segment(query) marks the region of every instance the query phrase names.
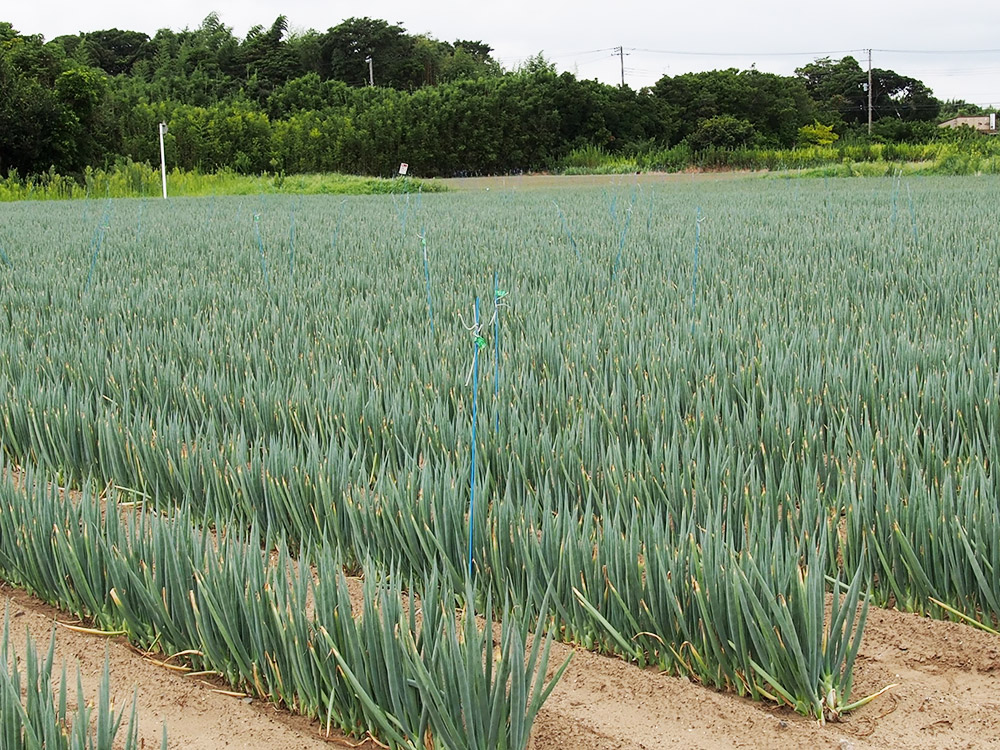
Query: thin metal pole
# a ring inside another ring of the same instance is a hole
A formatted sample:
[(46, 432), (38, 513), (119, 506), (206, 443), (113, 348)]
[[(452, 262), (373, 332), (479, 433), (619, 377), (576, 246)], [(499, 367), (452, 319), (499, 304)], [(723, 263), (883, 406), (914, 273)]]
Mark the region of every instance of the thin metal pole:
[(167, 126), (165, 122), (161, 122), (159, 125), (159, 139), (161, 162), (162, 198), (167, 199), (167, 189), (165, 163), (164, 136), (167, 131)]
[(872, 131), (872, 121), (873, 117), (872, 112), (872, 51), (870, 47), (868, 50), (868, 134), (871, 135)]

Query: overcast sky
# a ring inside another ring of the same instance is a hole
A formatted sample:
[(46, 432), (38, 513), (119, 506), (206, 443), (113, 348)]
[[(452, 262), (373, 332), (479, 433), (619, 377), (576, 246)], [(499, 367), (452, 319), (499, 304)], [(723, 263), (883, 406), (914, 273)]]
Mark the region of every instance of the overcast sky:
[(252, 25), (269, 26), (280, 13), (288, 17), (291, 30), (325, 30), (351, 16), (379, 18), (402, 25), (410, 34), (425, 33), (442, 41), (481, 40), (494, 47), (494, 56), (508, 69), (540, 51), (561, 70), (610, 83), (621, 81), (621, 61), (612, 48), (624, 46), (625, 81), (634, 88), (650, 85), (664, 75), (731, 67), (786, 74), (818, 57), (851, 55), (867, 66), (867, 48), (873, 48), (873, 65), (923, 80), (941, 100), (960, 98), (982, 105), (1000, 105), (1000, 3), (983, 0), (892, 0), (888, 2), (812, 0), (726, 0), (674, 3), (661, 0), (557, 1), (506, 0), (479, 4), (424, 0), (407, 2), (372, 0), (355, 4), (294, 0), (165, 0), (29, 2), (8, 0), (0, 10), (0, 17), (25, 34), (41, 33), (47, 40), (65, 34), (113, 28), (155, 33), (158, 28), (196, 28), (212, 9), (241, 38)]

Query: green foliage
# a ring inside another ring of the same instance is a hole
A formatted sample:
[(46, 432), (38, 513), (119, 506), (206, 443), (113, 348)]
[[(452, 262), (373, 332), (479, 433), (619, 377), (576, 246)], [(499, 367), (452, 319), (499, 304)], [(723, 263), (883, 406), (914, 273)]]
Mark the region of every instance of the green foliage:
[(891, 118), (884, 118), (873, 123), (872, 139), (890, 144), (924, 144), (940, 138), (941, 130), (935, 121), (917, 120), (907, 120)]
[[(815, 106), (800, 81), (754, 70), (744, 71), (729, 69), (661, 78), (652, 89), (653, 96), (680, 125), (677, 137), (685, 139), (694, 136), (699, 148), (711, 144), (713, 137), (745, 145), (750, 137), (745, 127), (733, 121), (747, 122), (753, 128), (762, 145), (790, 147), (795, 144), (799, 127), (813, 120)], [(710, 124), (708, 133), (697, 134), (707, 120)], [(724, 134), (731, 131), (735, 137), (727, 138)]]
[[(367, 178), (336, 174), (297, 174), (287, 177), (282, 174), (244, 175), (225, 169), (209, 174), (173, 170), (168, 173), (168, 190), (171, 197), (187, 197), (225, 195), (295, 194), (302, 195), (361, 195), (416, 192), (443, 192), (446, 188), (440, 183), (410, 178), (404, 179)], [(108, 170), (92, 170), (87, 168), (79, 180), (61, 175), (53, 170), (33, 177), (21, 178), (13, 171), (0, 180), (0, 201), (77, 199), (101, 196), (117, 198), (159, 197), (161, 193), (161, 178), (159, 170), (125, 159)]]
[(595, 146), (587, 146), (587, 147), (575, 149), (562, 160), (559, 165), (559, 171), (564, 174), (614, 174), (640, 171), (636, 159), (616, 157)]
[(828, 57), (821, 58), (796, 70), (796, 75), (803, 81), (807, 91), (817, 106), (817, 113), (824, 121), (834, 123), (841, 128), (845, 124), (855, 124), (867, 121), (867, 75), (854, 57), (847, 56), (835, 62)]
[(989, 114), (989, 111), (973, 103), (968, 102), (962, 99), (942, 101), (939, 117), (942, 121), (961, 116), (976, 116)]
[(131, 73), (137, 62), (146, 58), (149, 52), (149, 37), (144, 33), (111, 29), (81, 34), (81, 51), (87, 62), (94, 67), (103, 70), (107, 75), (115, 76)]
[(839, 139), (839, 135), (833, 131), (833, 125), (825, 125), (816, 120), (813, 124), (804, 126), (799, 129), (799, 143), (803, 145), (828, 146), (832, 144)]
[(415, 39), (406, 34), (402, 27), (377, 19), (351, 17), (327, 31), (320, 41), (323, 76), (343, 81), (353, 86), (363, 86), (369, 84), (369, 65), (367, 59), (372, 58), (371, 70), (376, 85), (404, 89), (414, 88), (421, 85), (424, 69), (415, 53)]
[(547, 59), (544, 55), (544, 50), (539, 52), (525, 59), (518, 68), (518, 72), (528, 76), (532, 76), (540, 74), (556, 74), (556, 67), (554, 63)]
[(880, 120), (884, 118), (894, 118), (908, 122), (933, 121), (937, 120), (940, 109), (940, 102), (934, 98), (929, 88), (917, 79), (899, 74), (892, 70), (872, 69), (872, 82), (873, 96), (872, 101), (873, 117)]
[(720, 115), (708, 118), (699, 122), (697, 127), (686, 139), (692, 149), (699, 151), (711, 148), (727, 150), (752, 147), (758, 139), (758, 135), (752, 123), (744, 119), (738, 119), (729, 115)]
[[(824, 121), (838, 124), (857, 125), (867, 122), (869, 105), (868, 74), (852, 56), (846, 56), (838, 61), (822, 58), (796, 70), (797, 76), (802, 80), (813, 99), (817, 102), (819, 114)], [(941, 104), (921, 81), (889, 70), (874, 68), (871, 72), (872, 87), (871, 102), (873, 120), (894, 119), (910, 122), (936, 120)]]
[(80, 68), (71, 68), (61, 74), (55, 81), (55, 93), (63, 109), (63, 125), (65, 136), (74, 146), (63, 160), (62, 166), (69, 171), (78, 171), (91, 164), (99, 163), (103, 160), (101, 131), (104, 126), (102, 105), (107, 95), (107, 81), (104, 75), (92, 69)]
[[(403, 160), (424, 176), (519, 172), (554, 168), (574, 150), (595, 147), (625, 162), (639, 150), (662, 151), (675, 166), (686, 148), (705, 153), (689, 164), (721, 165), (725, 153), (753, 147), (788, 148), (799, 142), (799, 129), (821, 119), (843, 137), (864, 121), (868, 110), (861, 86), (866, 78), (853, 58), (817, 60), (790, 78), (753, 70), (723, 70), (663, 77), (655, 86), (640, 92), (557, 73), (555, 65), (539, 52), (514, 71), (503, 72), (484, 41), (463, 40), (447, 43), (376, 18), (350, 18), (325, 31), (290, 32), (288, 18), (279, 15), (269, 26), (256, 25), (240, 40), (213, 12), (194, 30), (160, 29), (154, 36), (118, 29), (91, 31), (46, 42), (39, 36), (23, 36), (6, 23), (0, 43), (0, 171), (81, 173), (85, 167), (107, 167), (122, 157), (154, 165), (159, 160), (155, 126), (163, 120), (171, 124), (167, 145), (171, 166), (206, 171), (227, 168), (242, 173), (335, 171), (389, 177)], [(939, 105), (921, 81), (884, 70), (875, 70), (874, 103), (878, 139), (913, 142), (926, 139)], [(376, 86), (367, 87), (370, 57)]]
[[(559, 164), (566, 174), (603, 173), (612, 174), (633, 171), (656, 171), (673, 172), (691, 168), (784, 171), (796, 170), (803, 174), (823, 176), (882, 176), (901, 171), (907, 174), (994, 174), (1000, 153), (1000, 142), (984, 137), (970, 129), (939, 129), (931, 126), (932, 141), (915, 143), (844, 140), (828, 146), (802, 146), (792, 149), (739, 148), (733, 149), (710, 147), (694, 152), (687, 143), (668, 149), (647, 146), (619, 154), (610, 154), (598, 149), (578, 150)], [(900, 127), (926, 127), (922, 124), (904, 124)]]
[(61, 163), (68, 160), (75, 147), (69, 129), (69, 116), (53, 90), (55, 78), (50, 65), (38, 65), (44, 55), (40, 38), (19, 36), (9, 24), (5, 24), (0, 49), (0, 90), (4, 91), (0, 99), (0, 173), (13, 169), (28, 173), (42, 171), (55, 161)]

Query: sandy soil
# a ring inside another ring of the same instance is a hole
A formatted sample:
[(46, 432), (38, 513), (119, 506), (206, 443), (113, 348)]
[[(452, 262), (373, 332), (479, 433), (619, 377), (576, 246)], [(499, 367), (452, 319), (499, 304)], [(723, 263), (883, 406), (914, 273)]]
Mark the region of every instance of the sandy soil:
[[(866, 695), (894, 682), (900, 685), (842, 722), (820, 726), (785, 709), (755, 703), (605, 657), (577, 651), (567, 673), (542, 710), (534, 731), (533, 750), (652, 750), (662, 748), (838, 748), (1000, 748), (1000, 638), (963, 626), (890, 611), (873, 610), (870, 614), (856, 674), (855, 695)], [(360, 745), (341, 737), (325, 737), (321, 727), (260, 701), (223, 695), (221, 685), (169, 671), (133, 650), (121, 639), (88, 635), (57, 626), (57, 658), (81, 665), (86, 691), (95, 695), (106, 648), (110, 658), (113, 694), (118, 702), (130, 700), (133, 687), (137, 685), (143, 747), (159, 748), (162, 723), (166, 722), (172, 748), (265, 748), (279, 750)], [(4, 586), (0, 592), (10, 610), (16, 647), (22, 648), (25, 631), (46, 644), (55, 620), (67, 621), (66, 616), (20, 591)], [(570, 652), (571, 648), (557, 644), (552, 655), (553, 668)]]

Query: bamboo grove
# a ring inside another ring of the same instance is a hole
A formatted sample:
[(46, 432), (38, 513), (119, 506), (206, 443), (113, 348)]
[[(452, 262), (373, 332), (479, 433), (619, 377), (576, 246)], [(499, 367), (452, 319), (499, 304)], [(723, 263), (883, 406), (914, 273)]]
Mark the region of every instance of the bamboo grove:
[[(995, 178), (892, 178), (845, 181), (701, 178), (653, 186), (621, 177), (596, 188), (545, 192), (510, 180), (490, 192), (338, 198), (273, 196), (5, 205), (0, 234), (0, 286), (3, 290), (0, 437), (9, 469), (28, 478), (0, 485), (0, 571), (5, 579), (163, 653), (186, 652), (192, 669), (215, 670), (235, 686), (359, 736), (369, 733), (392, 747), (525, 748), (533, 718), (565, 665), (547, 663), (554, 638), (831, 721), (870, 698), (852, 694), (852, 671), (869, 606), (891, 606), (994, 628), (1000, 624), (1000, 518), (996, 512), (998, 257), (990, 204)], [(363, 574), (363, 606), (353, 605), (346, 575)], [(477, 296), (484, 325), (471, 324)]]

